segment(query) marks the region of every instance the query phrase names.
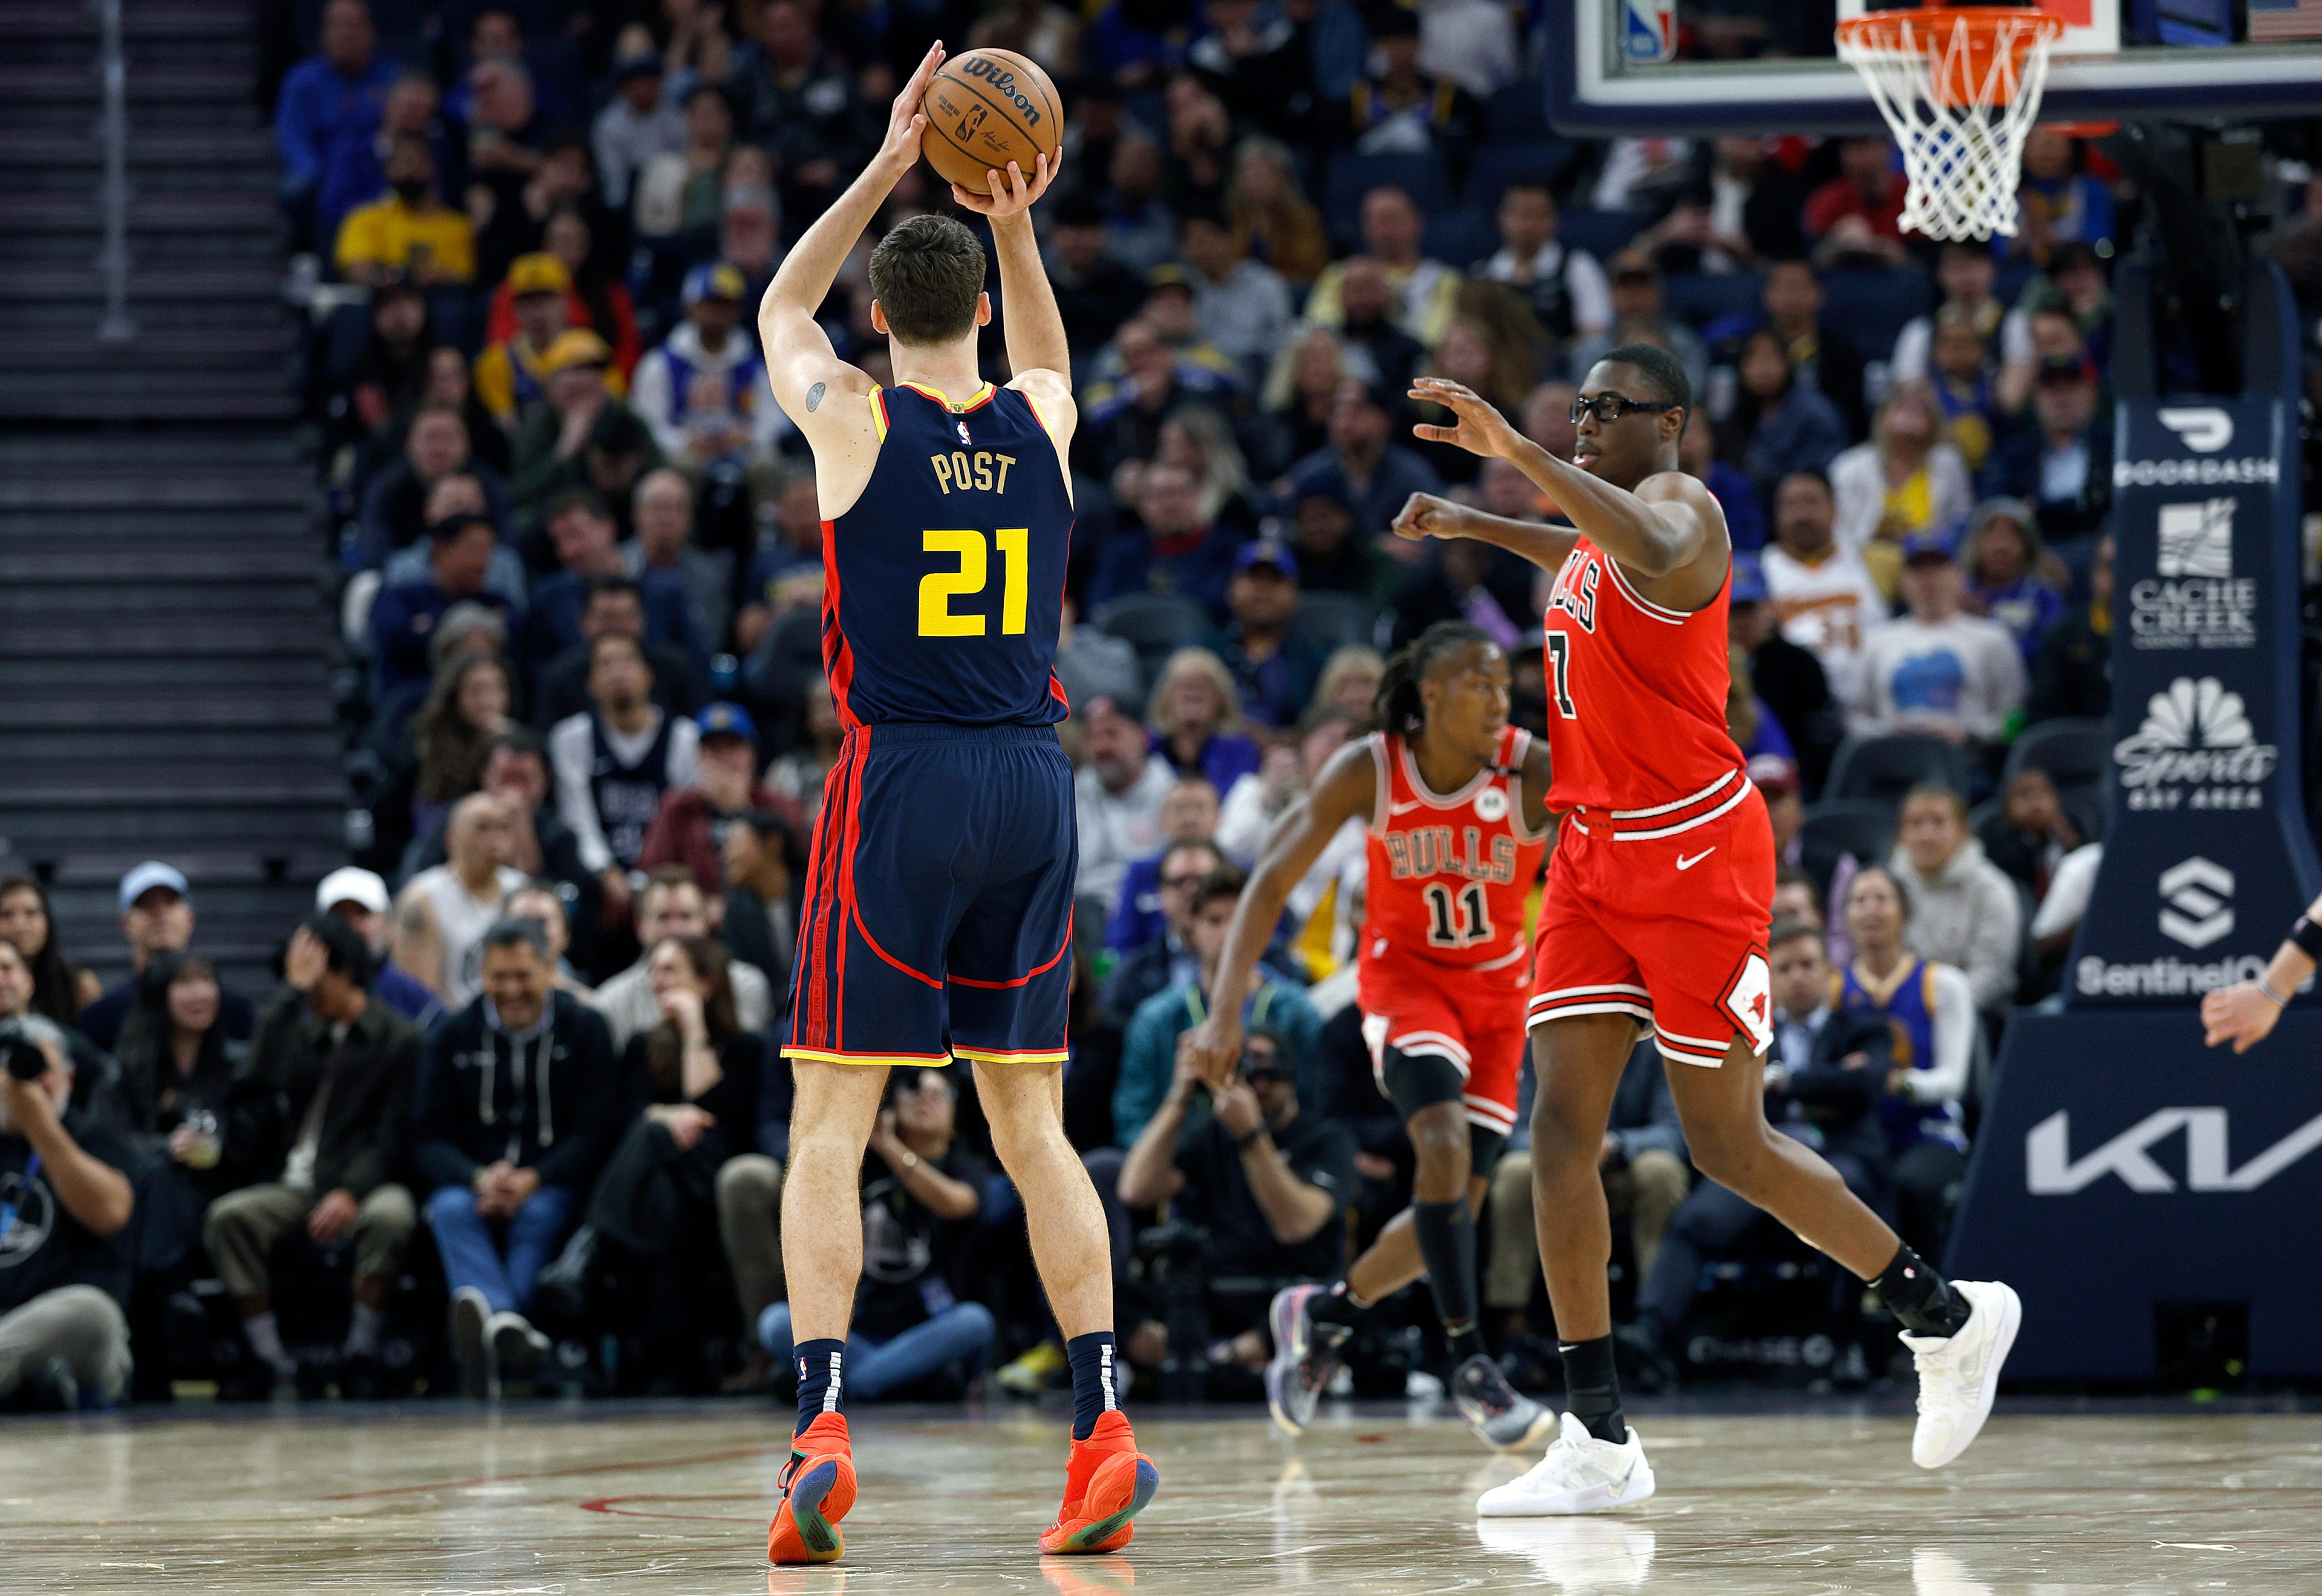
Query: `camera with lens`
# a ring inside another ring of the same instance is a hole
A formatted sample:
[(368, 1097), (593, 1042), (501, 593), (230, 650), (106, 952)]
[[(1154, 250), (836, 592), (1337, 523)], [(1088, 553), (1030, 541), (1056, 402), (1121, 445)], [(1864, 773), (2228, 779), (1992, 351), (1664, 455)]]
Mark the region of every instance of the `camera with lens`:
[(0, 1065), (9, 1075), (21, 1081), (37, 1081), (45, 1075), (50, 1066), (49, 1057), (41, 1047), (12, 1026), (0, 1032)]

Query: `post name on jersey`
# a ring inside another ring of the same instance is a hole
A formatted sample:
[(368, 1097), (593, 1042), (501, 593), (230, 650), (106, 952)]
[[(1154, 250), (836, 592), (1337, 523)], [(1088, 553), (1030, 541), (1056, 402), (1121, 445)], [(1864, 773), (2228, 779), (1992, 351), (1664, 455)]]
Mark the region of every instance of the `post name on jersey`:
[(976, 451), (972, 457), (964, 451), (931, 454), (930, 461), (937, 482), (946, 497), (955, 489), (1005, 493), (1008, 470), (1016, 462), (1012, 455), (987, 451)]
[(1515, 880), (1517, 840), (1505, 833), (1492, 838), (1488, 862), (1482, 854), (1482, 829), (1472, 825), (1461, 828), (1465, 853), (1454, 853), (1453, 829), (1449, 825), (1425, 825), (1387, 832), (1384, 839), (1394, 879), (1411, 879), (1440, 874), (1456, 875), (1472, 880), (1507, 884)]
[(1548, 608), (1551, 614), (1559, 610), (1570, 614), (1585, 632), (1593, 636), (1595, 630), (1594, 619), (1600, 573), (1599, 564), (1594, 558), (1568, 561), (1554, 587)]

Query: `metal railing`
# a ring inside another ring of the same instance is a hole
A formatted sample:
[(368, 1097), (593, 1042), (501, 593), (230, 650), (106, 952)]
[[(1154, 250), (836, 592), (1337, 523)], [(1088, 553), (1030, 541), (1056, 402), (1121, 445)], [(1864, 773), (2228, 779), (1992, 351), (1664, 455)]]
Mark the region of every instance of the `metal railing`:
[(97, 132), (103, 145), (104, 167), (98, 198), (104, 219), (104, 242), (96, 262), (105, 285), (105, 308), (96, 335), (104, 342), (124, 342), (134, 337), (136, 327), (128, 307), (129, 276), (127, 141), (126, 70), (123, 42), (122, 0), (94, 0), (100, 24), (100, 67), (103, 97)]

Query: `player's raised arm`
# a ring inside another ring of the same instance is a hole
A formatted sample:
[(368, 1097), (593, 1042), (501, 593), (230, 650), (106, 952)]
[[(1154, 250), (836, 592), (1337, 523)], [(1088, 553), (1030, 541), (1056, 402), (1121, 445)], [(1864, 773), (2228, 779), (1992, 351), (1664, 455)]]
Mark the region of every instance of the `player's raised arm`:
[(1412, 493), (1390, 527), (1396, 535), (1409, 540), (1467, 538), (1504, 549), (1552, 573), (1559, 570), (1580, 536), (1576, 528), (1519, 521), (1495, 515), (1432, 494)]
[(1028, 209), (1047, 190), (1056, 173), (1052, 157), (1040, 155), (1029, 175), (1012, 160), (1006, 173), (987, 172), (990, 192), (981, 194), (954, 184), (955, 203), (988, 218), (1001, 279), (1002, 328), (1014, 387), (1029, 394), (1061, 451), (1068, 448), (1077, 418), (1072, 396), (1070, 355), (1065, 326), (1042, 261)]
[(1326, 765), (1312, 789), (1276, 821), (1238, 903), (1220, 951), (1207, 1018), (1189, 1037), (1196, 1071), (1213, 1086), (1222, 1083), (1239, 1065), (1243, 1039), (1240, 1014), (1258, 958), (1269, 942), (1291, 891), (1348, 818), (1373, 818), (1379, 777), (1370, 743), (1366, 739), (1341, 749)]
[[(1493, 406), (1462, 385), (1442, 378), (1417, 378), (1410, 397), (1444, 406), (1454, 413), (1454, 425), (1422, 424), (1412, 429), (1418, 437), (1456, 444), (1481, 456), (1506, 458), (1552, 498), (1577, 528), (1632, 575), (1650, 582), (1699, 565), (1714, 567), (1706, 588), (1687, 608), (1708, 602), (1723, 580), (1725, 550), (1710, 546), (1723, 518), (1714, 512), (1705, 486), (1680, 472), (1667, 470), (1646, 477), (1634, 492), (1614, 486), (1577, 465), (1563, 461), (1510, 426)], [(1682, 409), (1662, 411), (1672, 429), (1682, 424)]]
[(919, 107), (928, 84), (944, 59), (944, 46), (937, 41), (892, 104), (889, 126), (880, 149), (858, 176), (789, 251), (763, 297), (758, 322), (772, 392), (783, 410), (812, 440), (833, 398), (867, 394), (873, 385), (865, 374), (839, 360), (816, 317), (846, 258), (893, 187), (919, 160), (926, 119)]

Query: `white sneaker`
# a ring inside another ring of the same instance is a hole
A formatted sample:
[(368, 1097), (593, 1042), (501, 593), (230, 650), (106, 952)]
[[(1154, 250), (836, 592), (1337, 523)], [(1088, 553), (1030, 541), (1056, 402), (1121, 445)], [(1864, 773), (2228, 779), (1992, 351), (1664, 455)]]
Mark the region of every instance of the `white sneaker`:
[(1641, 1503), (1654, 1494), (1656, 1482), (1637, 1431), (1631, 1427), (1626, 1443), (1617, 1446), (1594, 1438), (1581, 1420), (1568, 1411), (1561, 1418), (1561, 1434), (1550, 1445), (1545, 1458), (1523, 1476), (1485, 1493), (1476, 1503), (1478, 1518), (1527, 1518), (1600, 1512)]
[(2002, 1365), (2019, 1330), (2022, 1312), (2019, 1296), (2006, 1283), (1957, 1281), (1951, 1283), (1970, 1303), (1970, 1317), (1957, 1334), (1946, 1338), (1901, 1334), (1900, 1340), (1912, 1351), (1919, 1376), (1918, 1417), (1913, 1444), (1913, 1461), (1923, 1468), (1939, 1468), (1959, 1456), (1977, 1436), (1989, 1414)]

